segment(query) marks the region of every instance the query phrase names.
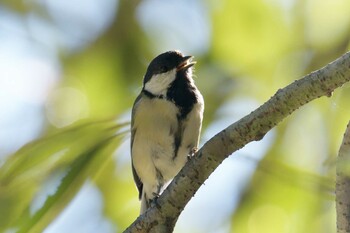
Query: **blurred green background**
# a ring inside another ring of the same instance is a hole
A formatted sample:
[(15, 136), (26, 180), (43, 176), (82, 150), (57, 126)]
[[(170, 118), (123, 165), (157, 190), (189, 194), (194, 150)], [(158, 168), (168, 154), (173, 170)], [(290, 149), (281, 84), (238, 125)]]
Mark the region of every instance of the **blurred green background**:
[[(262, 104), (280, 88), (335, 59), (350, 49), (350, 1), (346, 0), (222, 0), (218, 1), (180, 0), (117, 1), (113, 0), (0, 0), (0, 232), (91, 233), (121, 232), (138, 216), (139, 206), (130, 168), (128, 123), (130, 119), (130, 109), (141, 87), (142, 78), (150, 60), (161, 52), (177, 49), (188, 55), (194, 55), (197, 62), (195, 69), (195, 81), (204, 96), (206, 105), (202, 138), (202, 144), (222, 129)], [(329, 98), (318, 99), (300, 109), (267, 134), (263, 141), (251, 143), (225, 161), (211, 176), (191, 201), (179, 219), (175, 232), (222, 233), (230, 232), (249, 233), (336, 233), (334, 195), (335, 158), (350, 114), (350, 85), (345, 85)]]

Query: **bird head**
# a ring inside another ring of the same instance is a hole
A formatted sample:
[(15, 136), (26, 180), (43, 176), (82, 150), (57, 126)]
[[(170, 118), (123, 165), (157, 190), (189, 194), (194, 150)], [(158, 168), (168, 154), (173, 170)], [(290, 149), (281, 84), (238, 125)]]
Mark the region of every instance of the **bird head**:
[[(164, 95), (167, 91), (172, 82), (174, 82), (176, 78), (181, 78), (181, 76), (191, 78), (192, 75), (191, 68), (195, 63), (193, 60), (192, 62), (193, 56), (184, 56), (181, 52), (177, 51), (169, 51), (159, 55), (151, 61), (147, 69), (147, 71), (143, 81), (144, 89), (154, 95)], [(182, 73), (184, 75), (178, 75)]]

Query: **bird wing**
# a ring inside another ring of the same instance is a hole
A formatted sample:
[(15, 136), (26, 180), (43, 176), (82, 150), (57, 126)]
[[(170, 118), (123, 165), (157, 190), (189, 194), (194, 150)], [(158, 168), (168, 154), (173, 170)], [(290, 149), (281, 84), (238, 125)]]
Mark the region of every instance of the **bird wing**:
[(203, 117), (204, 103), (202, 102), (197, 102), (193, 107), (191, 111), (187, 115), (186, 119), (181, 122), (180, 144), (180, 148), (185, 147), (182, 149), (186, 150), (186, 148), (190, 151), (197, 148), (198, 147), (199, 137), (201, 130), (202, 119)]
[[(133, 146), (134, 138), (137, 128), (135, 127), (134, 126), (134, 118), (136, 110), (137, 105), (138, 105), (142, 95), (142, 92), (136, 99), (133, 105), (132, 111), (131, 128), (131, 157), (132, 155), (132, 150)], [(143, 184), (135, 169), (131, 158), (132, 171), (134, 180), (134, 181), (136, 185), (139, 192), (139, 199), (141, 199), (142, 194)]]

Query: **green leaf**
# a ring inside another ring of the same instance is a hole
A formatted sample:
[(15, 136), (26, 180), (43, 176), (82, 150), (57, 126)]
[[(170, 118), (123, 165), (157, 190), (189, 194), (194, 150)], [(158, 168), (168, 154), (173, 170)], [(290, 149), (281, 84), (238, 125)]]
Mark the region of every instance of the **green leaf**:
[[(90, 122), (81, 124), (61, 130), (56, 133), (33, 142), (25, 146), (13, 155), (9, 157), (0, 170), (0, 215), (3, 216), (0, 221), (0, 230), (6, 229), (10, 226), (15, 227), (19, 227), (19, 232), (41, 232), (64, 208), (75, 195), (88, 177), (95, 177), (113, 152), (120, 143), (120, 136), (125, 133), (117, 131), (127, 124), (117, 124), (111, 120), (106, 121)], [(68, 171), (54, 195), (48, 198), (43, 207), (31, 216), (29, 208), (34, 196), (38, 191), (42, 183), (53, 173), (61, 170)]]

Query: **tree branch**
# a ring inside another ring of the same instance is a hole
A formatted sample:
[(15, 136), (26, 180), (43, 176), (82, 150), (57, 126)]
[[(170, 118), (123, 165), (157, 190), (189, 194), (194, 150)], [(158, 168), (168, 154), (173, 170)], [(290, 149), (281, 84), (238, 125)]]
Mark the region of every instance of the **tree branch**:
[(231, 154), (252, 141), (261, 140), (265, 134), (285, 118), (300, 107), (309, 102), (322, 96), (330, 96), (335, 89), (350, 81), (350, 51), (326, 66), (294, 82), (283, 89), (279, 89), (273, 97), (257, 109), (251, 113), (228, 127), (209, 140), (184, 167), (174, 179), (170, 185), (158, 199), (157, 204), (151, 208), (144, 214), (136, 219), (134, 223), (125, 230), (126, 233), (137, 232), (172, 232), (178, 217), (188, 202), (208, 177), (218, 166), (221, 162)]
[(336, 199), (337, 221), (337, 233), (345, 233), (350, 232), (350, 171), (349, 167), (350, 157), (350, 121), (343, 137), (343, 141), (340, 147), (338, 155), (336, 170)]

